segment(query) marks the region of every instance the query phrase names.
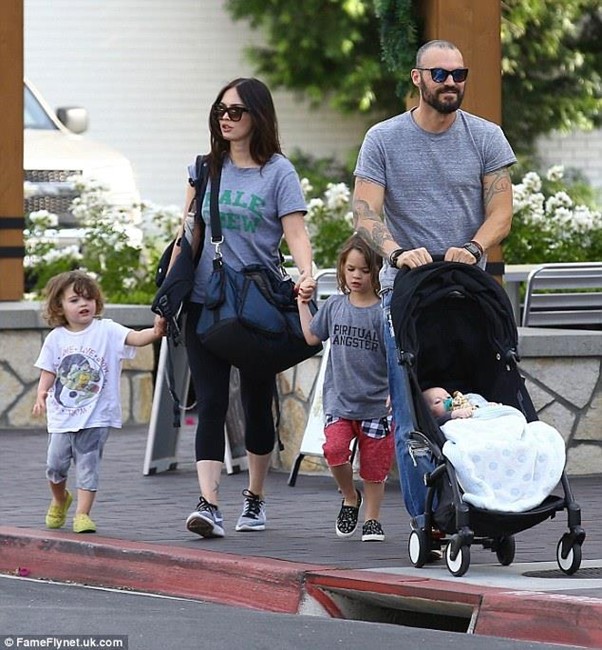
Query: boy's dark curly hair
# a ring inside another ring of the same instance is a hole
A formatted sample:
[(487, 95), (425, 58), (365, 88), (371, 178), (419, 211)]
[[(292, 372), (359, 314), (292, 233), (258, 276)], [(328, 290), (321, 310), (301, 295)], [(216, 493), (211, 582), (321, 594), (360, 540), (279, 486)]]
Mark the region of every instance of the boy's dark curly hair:
[(64, 326), (68, 324), (61, 304), (66, 289), (72, 285), (75, 293), (88, 299), (93, 299), (96, 303), (96, 317), (100, 316), (104, 308), (104, 298), (97, 282), (85, 272), (77, 270), (62, 273), (50, 279), (46, 285), (44, 292), (45, 300), (43, 312), (43, 316), (51, 327)]

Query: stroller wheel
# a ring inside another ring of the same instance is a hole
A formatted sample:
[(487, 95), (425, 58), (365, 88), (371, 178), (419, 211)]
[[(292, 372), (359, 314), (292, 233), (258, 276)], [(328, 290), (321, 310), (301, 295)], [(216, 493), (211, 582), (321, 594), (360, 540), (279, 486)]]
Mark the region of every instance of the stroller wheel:
[(502, 537), (497, 540), (496, 551), (497, 559), (502, 566), (509, 566), (514, 560), (516, 548), (515, 539), (512, 535)]
[(563, 547), (570, 543), (569, 534), (565, 534), (560, 540), (558, 544), (556, 553), (558, 566), (565, 574), (570, 575), (574, 574), (580, 567), (582, 556), (581, 545), (577, 543), (573, 543), (565, 552), (567, 557), (562, 558), (563, 552)]
[(425, 531), (421, 529), (411, 531), (408, 542), (408, 552), (410, 560), (416, 568), (421, 568), (426, 563), (430, 546)]
[(446, 545), (445, 556), (447, 567), (451, 574), (456, 577), (460, 577), (464, 575), (468, 569), (470, 564), (470, 546), (460, 546), (455, 559), (452, 559), (452, 550), (454, 542), (454, 538)]

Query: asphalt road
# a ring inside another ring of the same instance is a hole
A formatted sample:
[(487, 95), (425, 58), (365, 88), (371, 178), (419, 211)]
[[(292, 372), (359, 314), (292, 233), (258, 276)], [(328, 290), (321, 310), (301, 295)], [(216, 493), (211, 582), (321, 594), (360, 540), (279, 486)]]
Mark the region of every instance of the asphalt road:
[[(431, 650), (448, 650), (450, 646), (459, 649), (497, 650), (556, 649), (576, 647), (516, 641), (489, 637), (405, 627), (389, 624), (267, 613), (200, 602), (134, 593), (36, 581), (8, 576), (0, 576), (0, 648), (46, 647), (52, 649), (60, 647), (58, 642), (79, 643), (70, 647), (120, 647), (129, 650), (201, 649), (222, 650), (243, 647), (247, 650), (274, 649), (283, 650), (303, 648), (344, 648), (348, 650), (364, 650), (375, 646), (405, 648), (427, 647)], [(30, 635), (42, 635), (43, 640), (58, 639), (45, 646), (34, 646)]]

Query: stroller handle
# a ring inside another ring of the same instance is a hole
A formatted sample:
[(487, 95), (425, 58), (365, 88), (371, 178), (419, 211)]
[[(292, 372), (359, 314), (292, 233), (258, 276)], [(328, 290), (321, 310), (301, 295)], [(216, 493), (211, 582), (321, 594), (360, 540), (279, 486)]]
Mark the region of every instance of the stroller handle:
[(437, 262), (441, 262), (445, 261), (445, 255), (443, 254), (433, 254), (431, 255), (432, 261), (432, 263)]

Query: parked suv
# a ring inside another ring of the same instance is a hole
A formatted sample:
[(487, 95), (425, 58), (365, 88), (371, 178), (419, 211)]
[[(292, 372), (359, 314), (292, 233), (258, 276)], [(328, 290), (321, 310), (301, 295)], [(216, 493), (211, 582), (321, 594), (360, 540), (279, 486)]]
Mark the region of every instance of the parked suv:
[(63, 227), (76, 225), (69, 209), (71, 202), (76, 195), (73, 182), (68, 180), (71, 176), (81, 176), (101, 183), (108, 191), (107, 197), (111, 204), (132, 212), (133, 216), (138, 213), (132, 206), (139, 205), (140, 199), (131, 164), (123, 155), (107, 146), (81, 136), (88, 126), (88, 117), (86, 109), (79, 107), (66, 107), (57, 109), (56, 113), (52, 110), (29, 81), (25, 79), (24, 88), (24, 161), (25, 183), (25, 213), (44, 209), (59, 216), (59, 222)]

